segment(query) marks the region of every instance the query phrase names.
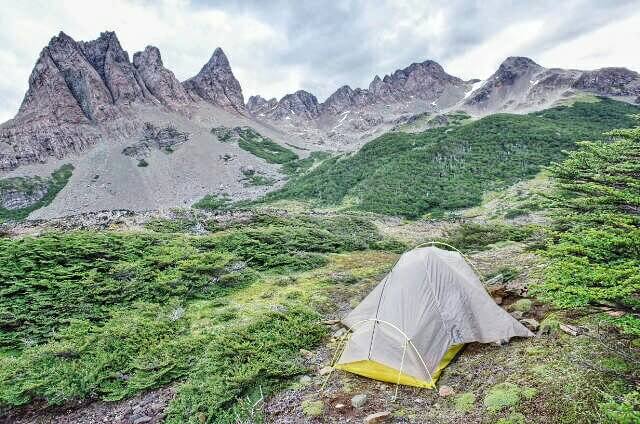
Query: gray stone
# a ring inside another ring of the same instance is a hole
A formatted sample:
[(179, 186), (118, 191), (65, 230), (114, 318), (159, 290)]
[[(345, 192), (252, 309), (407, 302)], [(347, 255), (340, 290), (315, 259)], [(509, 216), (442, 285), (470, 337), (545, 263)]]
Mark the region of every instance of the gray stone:
[(143, 424), (152, 421), (152, 417), (148, 416), (144, 415), (146, 416), (143, 416), (134, 420), (133, 424)]
[(360, 408), (364, 406), (367, 402), (368, 398), (366, 394), (359, 394), (357, 395), (356, 395), (351, 398), (351, 402), (352, 406), (356, 408)]
[(537, 331), (540, 325), (540, 324), (536, 319), (530, 318), (526, 318), (528, 319), (524, 319), (520, 320), (521, 323), (526, 326), (529, 330), (533, 331)]

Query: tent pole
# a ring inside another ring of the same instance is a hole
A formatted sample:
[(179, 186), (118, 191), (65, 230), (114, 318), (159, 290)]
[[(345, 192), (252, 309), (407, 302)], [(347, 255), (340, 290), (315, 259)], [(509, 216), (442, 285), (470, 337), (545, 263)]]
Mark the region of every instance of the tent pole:
[(392, 400), (394, 403), (397, 398), (399, 386), (400, 381), (402, 373), (404, 362), (407, 346), (408, 340), (405, 340), (404, 346), (403, 349), (403, 353), (401, 361), (401, 365), (398, 374), (398, 379), (396, 385), (394, 396)]

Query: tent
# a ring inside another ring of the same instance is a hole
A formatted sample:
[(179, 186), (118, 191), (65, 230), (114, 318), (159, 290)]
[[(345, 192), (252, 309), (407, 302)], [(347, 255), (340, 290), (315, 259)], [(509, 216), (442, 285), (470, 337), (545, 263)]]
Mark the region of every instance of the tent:
[(442, 371), (466, 343), (475, 342), (485, 343), (506, 341), (515, 336), (529, 337), (534, 335), (519, 322), (496, 304), (486, 291), (478, 275), (459, 251), (444, 250), (433, 246), (416, 248), (403, 254), (390, 272), (360, 304), (341, 321), (350, 329), (350, 336), (334, 368), (340, 369), (378, 380), (424, 388), (433, 388)]

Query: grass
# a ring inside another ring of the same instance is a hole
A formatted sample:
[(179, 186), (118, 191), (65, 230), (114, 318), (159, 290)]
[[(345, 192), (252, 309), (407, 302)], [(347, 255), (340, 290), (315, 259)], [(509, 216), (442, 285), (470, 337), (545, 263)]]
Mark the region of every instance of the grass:
[(329, 158), (300, 177), (291, 179), (282, 189), (266, 196), (265, 201), (284, 199), (308, 200), (320, 205), (339, 205), (347, 199), (356, 199), (350, 207), (354, 209), (415, 218), (430, 212), (465, 208), (478, 205), (486, 192), (503, 188), (536, 175), (542, 167), (565, 157), (565, 150), (575, 148), (578, 141), (598, 137), (605, 131), (632, 125), (633, 119), (630, 115), (639, 111), (637, 107), (625, 103), (602, 99), (596, 103), (578, 102), (570, 106), (562, 106), (526, 115), (496, 114), (464, 125), (431, 129), (419, 134), (389, 133), (367, 144), (357, 153)]
[(270, 163), (279, 164), (284, 164), (298, 159), (298, 155), (294, 152), (274, 142), (270, 138), (263, 136), (253, 129), (249, 127), (237, 127), (233, 128), (221, 127), (216, 127), (211, 130), (221, 142), (226, 142), (237, 141), (239, 147)]
[(0, 180), (0, 195), (7, 192), (16, 191), (28, 194), (32, 194), (36, 190), (42, 189), (46, 190), (46, 194), (31, 205), (24, 208), (16, 209), (8, 209), (0, 207), (0, 222), (5, 221), (18, 221), (24, 219), (33, 211), (49, 205), (60, 191), (65, 187), (72, 174), (74, 168), (71, 164), (66, 164), (54, 171), (49, 178), (44, 179), (39, 177), (18, 177)]
[(212, 211), (224, 209), (228, 206), (231, 200), (227, 195), (221, 196), (210, 194), (205, 196), (197, 202), (193, 204), (194, 208)]

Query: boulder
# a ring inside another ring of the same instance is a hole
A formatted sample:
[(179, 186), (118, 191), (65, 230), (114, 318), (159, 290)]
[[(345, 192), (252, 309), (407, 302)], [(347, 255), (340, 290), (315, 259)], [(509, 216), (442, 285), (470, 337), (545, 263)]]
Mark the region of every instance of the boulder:
[(367, 402), (368, 398), (366, 394), (360, 394), (353, 396), (351, 400), (351, 403), (354, 408), (360, 408), (364, 406)]

